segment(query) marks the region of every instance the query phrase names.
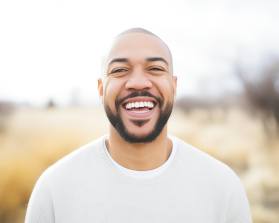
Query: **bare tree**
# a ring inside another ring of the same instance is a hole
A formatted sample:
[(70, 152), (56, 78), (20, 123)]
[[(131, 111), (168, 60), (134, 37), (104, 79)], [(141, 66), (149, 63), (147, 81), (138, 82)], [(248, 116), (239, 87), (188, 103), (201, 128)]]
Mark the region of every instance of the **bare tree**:
[(0, 101), (0, 133), (4, 132), (6, 128), (7, 122), (10, 115), (14, 109), (14, 105), (13, 107), (12, 103), (7, 102), (3, 101)]
[(252, 74), (238, 64), (236, 66), (236, 74), (239, 78), (243, 86), (245, 93), (246, 98), (249, 104), (250, 111), (252, 111), (252, 114), (259, 115), (261, 118), (267, 134), (269, 135), (274, 133), (279, 134), (279, 58), (273, 58), (270, 63), (264, 66), (257, 75), (257, 77), (252, 79), (248, 77)]

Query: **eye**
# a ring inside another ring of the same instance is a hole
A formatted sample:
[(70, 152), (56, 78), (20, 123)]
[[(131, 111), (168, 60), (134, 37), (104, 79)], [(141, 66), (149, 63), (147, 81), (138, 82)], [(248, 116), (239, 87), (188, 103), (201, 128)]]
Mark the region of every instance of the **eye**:
[(107, 75), (115, 77), (120, 77), (126, 75), (129, 70), (128, 68), (124, 67), (116, 67), (118, 68), (113, 68)]
[(111, 70), (110, 73), (110, 74), (117, 73), (126, 72), (129, 70), (126, 68), (115, 68)]
[(158, 66), (151, 66), (153, 67), (149, 67), (148, 70), (151, 71), (156, 71), (154, 72), (159, 71), (165, 71), (165, 68)]

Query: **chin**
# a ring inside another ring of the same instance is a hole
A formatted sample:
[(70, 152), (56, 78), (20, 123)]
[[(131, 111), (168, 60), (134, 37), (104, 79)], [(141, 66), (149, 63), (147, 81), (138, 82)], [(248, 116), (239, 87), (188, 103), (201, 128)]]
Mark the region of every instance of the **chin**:
[(157, 118), (153, 117), (150, 121), (144, 120), (133, 120), (132, 123), (126, 119), (127, 120), (123, 119), (119, 113), (114, 114), (110, 108), (105, 104), (105, 110), (108, 118), (110, 122), (115, 129), (122, 138), (126, 141), (130, 143), (149, 143), (155, 140), (161, 133), (163, 129), (167, 122), (172, 110), (172, 103), (170, 103), (162, 110)]
[(159, 136), (161, 132), (156, 131), (154, 130), (146, 132), (140, 132), (142, 133), (129, 131), (126, 128), (126, 131), (119, 132), (120, 136), (126, 141), (130, 143), (148, 143), (152, 142)]

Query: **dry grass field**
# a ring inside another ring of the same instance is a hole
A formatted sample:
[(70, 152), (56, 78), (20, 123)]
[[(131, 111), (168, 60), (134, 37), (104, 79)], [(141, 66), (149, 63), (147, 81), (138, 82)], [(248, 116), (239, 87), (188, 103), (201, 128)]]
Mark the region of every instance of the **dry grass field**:
[[(0, 133), (0, 223), (16, 223), (23, 222), (27, 202), (35, 182), (38, 177), (45, 168), (67, 153), (105, 133), (107, 122), (102, 109), (97, 108), (47, 109), (17, 109), (9, 118), (5, 131)], [(194, 145), (231, 166), (240, 176), (245, 187), (250, 201), (254, 223), (279, 223), (279, 142), (278, 138), (269, 139), (265, 135), (260, 121), (237, 109), (232, 109), (225, 112), (217, 109), (209, 112), (201, 110), (186, 114), (176, 108), (170, 121), (169, 129), (171, 133)]]

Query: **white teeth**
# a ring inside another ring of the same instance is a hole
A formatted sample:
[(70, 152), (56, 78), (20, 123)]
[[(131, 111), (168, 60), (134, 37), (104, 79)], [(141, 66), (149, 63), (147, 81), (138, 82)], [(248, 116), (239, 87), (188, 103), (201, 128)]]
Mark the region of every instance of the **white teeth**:
[(127, 103), (125, 107), (126, 109), (139, 108), (147, 107), (148, 108), (152, 108), (154, 107), (154, 103), (153, 102), (149, 102), (143, 101), (145, 102), (139, 101), (141, 102), (133, 102)]

